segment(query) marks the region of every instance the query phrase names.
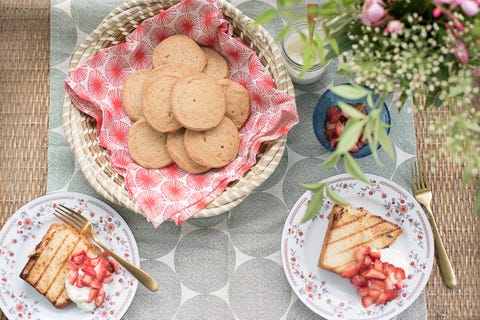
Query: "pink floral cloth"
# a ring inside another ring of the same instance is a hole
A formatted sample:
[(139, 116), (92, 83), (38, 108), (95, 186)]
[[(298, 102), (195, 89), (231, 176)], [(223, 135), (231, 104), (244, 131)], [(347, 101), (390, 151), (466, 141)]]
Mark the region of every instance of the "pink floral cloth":
[[(77, 68), (65, 81), (67, 91), (74, 105), (96, 120), (99, 143), (107, 150), (111, 164), (118, 173), (124, 176), (128, 192), (143, 212), (145, 216), (155, 227), (166, 220), (172, 219), (176, 224), (180, 224), (207, 205), (223, 192), (229, 183), (242, 177), (256, 162), (256, 155), (262, 142), (274, 140), (288, 132), (298, 121), (294, 97), (275, 89), (272, 78), (255, 53), (244, 42), (232, 36), (233, 29), (230, 23), (224, 19), (220, 5), (215, 0), (185, 0), (176, 5), (143, 22), (126, 38), (126, 42), (102, 50)], [(166, 38), (175, 34), (184, 34), (195, 40), (199, 45), (211, 47), (221, 53), (228, 61), (231, 73), (230, 78), (244, 85), (249, 90), (251, 101), (251, 113), (249, 119), (240, 130), (240, 149), (237, 158), (226, 167), (198, 175), (188, 174), (174, 164), (161, 169), (146, 169), (135, 163), (129, 155), (127, 147), (127, 138), (132, 122), (124, 111), (121, 95), (123, 85), (128, 76), (136, 70), (151, 68), (151, 55), (156, 45)]]

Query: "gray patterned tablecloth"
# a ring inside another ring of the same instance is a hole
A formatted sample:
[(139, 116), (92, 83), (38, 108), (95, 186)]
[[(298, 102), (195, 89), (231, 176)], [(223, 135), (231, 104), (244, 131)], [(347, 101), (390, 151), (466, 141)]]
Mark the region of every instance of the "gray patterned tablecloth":
[[(313, 109), (319, 97), (328, 85), (344, 80), (335, 75), (335, 64), (332, 64), (322, 79), (315, 84), (296, 87), (296, 99), (300, 122), (288, 135), (287, 150), (274, 174), (239, 205), (225, 214), (212, 218), (197, 220), (189, 220), (179, 227), (170, 222), (164, 223), (155, 229), (141, 216), (118, 206), (111, 204), (129, 224), (138, 244), (142, 268), (149, 272), (159, 281), (160, 289), (157, 293), (151, 293), (139, 285), (134, 301), (122, 319), (322, 319), (302, 304), (290, 287), (282, 269), (280, 258), (280, 244), (281, 232), (290, 209), (305, 190), (299, 187), (299, 182), (313, 182), (345, 171), (341, 166), (334, 170), (319, 170), (317, 165), (328, 155), (315, 138), (311, 123)], [(50, 109), (48, 191), (77, 191), (102, 199), (90, 186), (83, 176), (63, 134), (61, 117), (63, 100), (65, 93), (63, 83), (67, 73), (70, 56), (87, 35), (97, 27), (101, 20), (124, 0), (51, 0)], [(408, 165), (415, 158), (416, 150), (412, 115), (405, 107), (401, 113), (391, 109), (392, 125), (391, 138), (395, 146), (397, 161), (392, 161), (381, 151), (382, 166), (377, 165), (372, 157), (363, 158), (360, 162), (365, 171), (391, 179), (409, 190)], [(253, 19), (262, 11), (275, 5), (274, 1), (232, 0), (233, 4)], [(414, 304), (396, 319), (426, 320), (426, 305), (423, 293)], [(278, 33), (282, 22), (277, 19), (265, 26), (274, 36)]]

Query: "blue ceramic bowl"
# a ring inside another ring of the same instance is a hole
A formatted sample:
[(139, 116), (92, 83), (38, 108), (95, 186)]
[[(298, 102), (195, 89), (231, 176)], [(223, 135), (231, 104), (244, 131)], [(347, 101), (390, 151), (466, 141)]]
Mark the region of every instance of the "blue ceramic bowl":
[[(365, 103), (367, 112), (368, 113), (370, 108), (365, 102), (366, 98), (350, 100), (337, 96), (328, 89), (319, 99), (313, 113), (313, 129), (316, 137), (323, 147), (330, 151), (336, 150), (330, 146), (330, 142), (325, 135), (326, 116), (328, 108), (333, 105), (338, 105), (337, 101), (342, 101), (351, 105), (353, 105), (359, 102)], [(372, 153), (369, 144), (365, 145), (356, 152), (350, 154), (355, 158), (361, 158), (369, 155)], [(384, 104), (381, 113), (381, 117), (382, 121), (389, 125), (391, 124), (391, 118), (386, 104)], [(386, 127), (387, 135), (390, 131), (390, 127)], [(373, 96), (375, 102), (378, 97)]]

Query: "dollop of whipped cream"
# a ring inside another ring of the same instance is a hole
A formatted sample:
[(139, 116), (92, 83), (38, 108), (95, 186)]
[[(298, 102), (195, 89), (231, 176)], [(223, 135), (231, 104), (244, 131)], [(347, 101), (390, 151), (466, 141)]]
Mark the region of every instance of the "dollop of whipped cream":
[(396, 267), (403, 269), (406, 275), (408, 275), (412, 273), (411, 267), (410, 266), (407, 261), (407, 260), (404, 255), (400, 250), (392, 248), (386, 248), (379, 250), (372, 248), (372, 252), (380, 252), (380, 261), (388, 263)]
[(89, 287), (82, 287), (80, 288), (75, 285), (71, 285), (67, 278), (65, 284), (67, 293), (69, 297), (80, 309), (84, 311), (89, 312), (93, 311), (96, 307), (95, 302), (93, 301), (88, 302), (89, 297), (91, 288)]

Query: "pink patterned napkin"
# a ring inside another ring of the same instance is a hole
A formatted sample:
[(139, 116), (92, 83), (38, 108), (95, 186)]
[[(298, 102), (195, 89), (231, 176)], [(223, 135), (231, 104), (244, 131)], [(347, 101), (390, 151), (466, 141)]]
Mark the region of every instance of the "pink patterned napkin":
[[(185, 0), (145, 21), (126, 38), (126, 42), (109, 48), (104, 49), (81, 65), (65, 80), (67, 91), (74, 105), (97, 121), (97, 131), (100, 145), (106, 148), (111, 164), (118, 173), (124, 176), (129, 194), (139, 206), (148, 220), (156, 227), (165, 220), (172, 219), (175, 223), (180, 224), (191, 216), (205, 207), (225, 190), (229, 183), (242, 177), (256, 162), (256, 155), (262, 142), (274, 140), (288, 132), (298, 121), (294, 97), (275, 89), (272, 78), (253, 51), (242, 41), (232, 36), (233, 29), (230, 23), (224, 19), (220, 5), (214, 0)], [(128, 76), (137, 69), (151, 68), (151, 55), (156, 45), (164, 39), (175, 34), (184, 34), (195, 40), (199, 45), (212, 47), (223, 55), (229, 63), (231, 74), (230, 78), (244, 85), (249, 90), (251, 101), (251, 114), (247, 122), (240, 130), (241, 143), (239, 153), (236, 159), (224, 168), (218, 169), (199, 175), (188, 174), (175, 165), (160, 169), (145, 169), (135, 163), (129, 155), (127, 147), (127, 138), (132, 122), (123, 109), (121, 95), (123, 85)]]

